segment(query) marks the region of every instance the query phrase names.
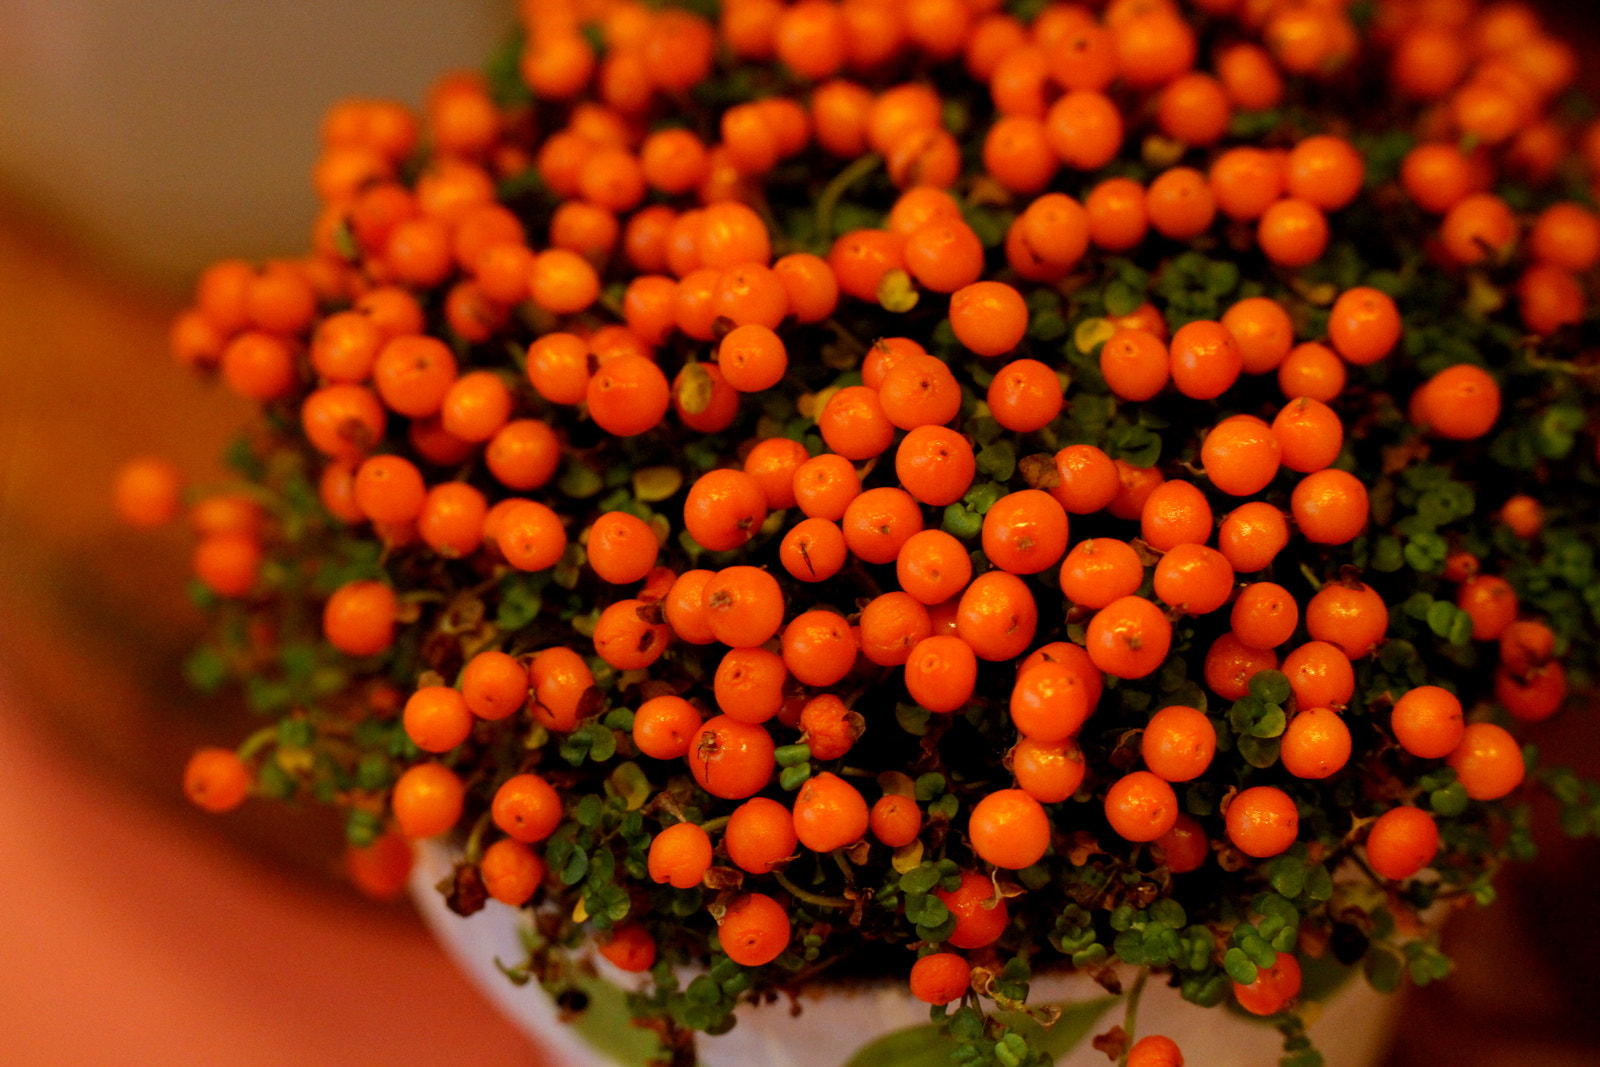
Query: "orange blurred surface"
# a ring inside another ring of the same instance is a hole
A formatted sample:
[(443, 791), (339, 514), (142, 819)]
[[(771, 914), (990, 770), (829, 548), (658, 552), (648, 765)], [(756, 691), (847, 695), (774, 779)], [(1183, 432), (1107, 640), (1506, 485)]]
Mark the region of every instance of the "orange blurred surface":
[(0, 833), (9, 886), (0, 896), (0, 922), (8, 933), (0, 961), (0, 1028), (11, 1067), (140, 1064), (201, 1067), (300, 1064), (526, 1067), (546, 1061), (457, 972), (403, 903), (385, 908), (295, 877), (188, 824), (159, 802), (102, 776), (63, 749), (9, 687), (0, 691), (0, 759), (9, 783), (0, 793)]
[(0, 1060), (10, 1067), (283, 1065), (474, 1064), (523, 1067), (548, 1061), (458, 974), (405, 902), (381, 906), (364, 899), (336, 876), (336, 838), (325, 823), (256, 806), (215, 819), (188, 808), (177, 789), (185, 753), (203, 740), (230, 744), (238, 725), (187, 698), (175, 669), (200, 620), (182, 601), (187, 539), (180, 529), (139, 536), (116, 526), (105, 495), (118, 462), (137, 451), (167, 453), (195, 480), (216, 477), (216, 452), (246, 412), (229, 398), (196, 382), (166, 358), (163, 340), (172, 302), (103, 278), (49, 226), (40, 226), (15, 204), (0, 203), (0, 619), (0, 857), (5, 869), (0, 915), (7, 936), (0, 952)]

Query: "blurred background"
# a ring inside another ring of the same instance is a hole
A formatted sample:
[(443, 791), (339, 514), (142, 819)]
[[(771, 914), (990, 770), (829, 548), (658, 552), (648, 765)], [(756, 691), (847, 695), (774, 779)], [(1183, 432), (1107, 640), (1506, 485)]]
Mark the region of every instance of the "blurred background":
[[(180, 663), (201, 622), (183, 596), (190, 541), (181, 528), (134, 535), (114, 523), (106, 498), (113, 471), (130, 455), (163, 453), (197, 484), (219, 478), (218, 455), (250, 410), (228, 393), (195, 380), (166, 356), (166, 328), (204, 264), (226, 256), (256, 260), (302, 252), (315, 205), (309, 181), (318, 124), (328, 104), (346, 95), (388, 96), (416, 105), (438, 73), (478, 64), (511, 25), (510, 4), (496, 0), (139, 0), (0, 0), (0, 586), (0, 854), (9, 875), (0, 902), (8, 949), (0, 955), (0, 1030), (16, 1067), (104, 1064), (529, 1064), (547, 1061), (456, 975), (405, 903), (373, 904), (351, 889), (338, 868), (339, 827), (320, 813), (253, 804), (220, 819), (192, 811), (176, 787), (184, 760), (196, 745), (242, 736), (251, 723), (192, 697), (181, 682)], [(1517, 1063), (1551, 1067), (1600, 1063), (1600, 1027), (1584, 977), (1600, 954), (1600, 853), (1545, 835), (1551, 846), (1536, 865), (1511, 872), (1502, 884), (1508, 907), (1458, 916), (1446, 944), (1460, 966), (1455, 980), (1414, 994), (1388, 1067)], [(1539, 742), (1600, 777), (1600, 723), (1591, 706), (1576, 706), (1541, 729)], [(1594, 5), (1545, 3), (1545, 21), (1599, 56)], [(1600, 71), (1583, 72), (1593, 93)]]

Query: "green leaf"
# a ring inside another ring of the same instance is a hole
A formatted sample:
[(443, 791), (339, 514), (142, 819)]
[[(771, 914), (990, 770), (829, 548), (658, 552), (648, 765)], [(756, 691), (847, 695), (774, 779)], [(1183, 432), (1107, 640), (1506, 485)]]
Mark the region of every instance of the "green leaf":
[(586, 794), (573, 809), (572, 817), (581, 826), (591, 829), (598, 825), (604, 814), (604, 802), (598, 794)]
[(1256, 981), (1258, 974), (1258, 968), (1242, 948), (1236, 946), (1227, 950), (1224, 957), (1224, 968), (1231, 979), (1244, 985), (1248, 985)]
[(627, 810), (635, 811), (647, 801), (651, 793), (652, 789), (647, 777), (637, 763), (629, 761), (617, 766), (608, 777), (606, 781), (607, 792), (622, 799)]
[(1115, 278), (1106, 285), (1104, 292), (1104, 304), (1107, 315), (1118, 318), (1131, 314), (1144, 302), (1144, 293), (1142, 288), (1136, 288), (1123, 278)]
[(1397, 989), (1403, 976), (1404, 962), (1400, 955), (1386, 948), (1373, 946), (1364, 958), (1362, 964), (1365, 976), (1370, 985), (1379, 992), (1389, 993)]
[(1392, 535), (1386, 534), (1379, 537), (1373, 545), (1370, 561), (1373, 570), (1385, 573), (1392, 573), (1400, 569), (1406, 562), (1400, 540)]
[(969, 540), (979, 535), (982, 528), (982, 517), (964, 504), (957, 502), (946, 506), (941, 526), (944, 531), (961, 540)]
[[(1258, 696), (1252, 694), (1235, 702), (1230, 709), (1229, 718), (1233, 729), (1245, 737), (1268, 739), (1281, 736), (1287, 724), (1286, 716), (1280, 704), (1265, 701)], [(1274, 671), (1282, 681), (1282, 685), (1286, 690), (1288, 683), (1284, 676)]]
[(1587, 420), (1584, 409), (1575, 405), (1563, 404), (1552, 404), (1541, 412), (1535, 424), (1536, 441), (1539, 453), (1543, 458), (1553, 460), (1563, 458), (1570, 452)]
[(1464, 786), (1458, 782), (1453, 782), (1449, 785), (1432, 791), (1429, 796), (1429, 804), (1436, 814), (1447, 817), (1460, 816), (1466, 809), (1470, 800)]
[(187, 682), (200, 693), (207, 695), (215, 693), (227, 679), (228, 671), (226, 661), (217, 651), (209, 646), (200, 646), (191, 653), (185, 662), (183, 670)]
[(1436, 600), (1428, 609), (1426, 621), (1431, 631), (1437, 636), (1443, 638), (1447, 637), (1452, 629), (1458, 609), (1454, 604), (1444, 600)]
[(1278, 738), (1263, 739), (1247, 734), (1238, 738), (1238, 751), (1251, 766), (1262, 769), (1272, 766), (1279, 758), (1280, 742)]
[(1009, 441), (996, 441), (983, 447), (976, 456), (976, 468), (979, 473), (1002, 483), (1008, 481), (1016, 471), (1016, 457), (1014, 449)]
[(811, 751), (809, 745), (803, 744), (791, 744), (777, 747), (774, 752), (774, 759), (778, 766), (787, 768), (807, 762), (811, 757)]
[(945, 1032), (943, 1027), (936, 1024), (925, 1024), (891, 1032), (860, 1048), (844, 1067), (954, 1067), (953, 1055), (958, 1046)]
[(500, 601), (495, 618), (495, 624), (500, 630), (513, 631), (532, 623), (542, 609), (542, 597), (539, 591), (548, 579), (547, 571), (534, 575), (515, 574), (503, 581), (500, 588)]
[(1292, 692), (1288, 679), (1281, 671), (1273, 670), (1259, 671), (1251, 677), (1248, 683), (1249, 692), (1259, 700), (1271, 704), (1283, 704), (1288, 700)]
[(1267, 869), (1269, 881), (1275, 890), (1285, 898), (1299, 897), (1304, 887), (1308, 871), (1307, 865), (1304, 860), (1293, 856), (1281, 856), (1271, 862)]
[(559, 877), (564, 885), (575, 885), (582, 881), (588, 871), (588, 855), (581, 849), (574, 848), (560, 869)]

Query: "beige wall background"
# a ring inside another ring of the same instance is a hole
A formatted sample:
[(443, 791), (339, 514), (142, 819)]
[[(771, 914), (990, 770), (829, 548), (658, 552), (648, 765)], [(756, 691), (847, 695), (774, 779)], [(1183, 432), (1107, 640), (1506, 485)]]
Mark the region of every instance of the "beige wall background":
[(389, 96), (416, 105), (440, 71), (478, 65), (512, 24), (513, 5), (505, 0), (0, 0), (0, 188), (91, 247), (104, 265), (164, 289), (184, 288), (207, 262), (227, 255), (253, 259), (304, 250), (315, 205), (309, 182), (319, 119), (330, 103), (347, 95)]

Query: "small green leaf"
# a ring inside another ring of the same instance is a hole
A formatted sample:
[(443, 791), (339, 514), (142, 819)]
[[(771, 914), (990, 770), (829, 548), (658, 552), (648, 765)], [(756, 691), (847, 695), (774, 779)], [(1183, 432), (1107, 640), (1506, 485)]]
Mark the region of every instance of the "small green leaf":
[(1373, 946), (1362, 961), (1363, 971), (1370, 985), (1376, 990), (1383, 993), (1393, 992), (1400, 984), (1403, 974), (1404, 962), (1400, 956), (1389, 949)]
[(1453, 782), (1449, 785), (1432, 791), (1429, 796), (1429, 804), (1436, 814), (1447, 817), (1460, 816), (1466, 809), (1470, 799), (1464, 786), (1459, 782)]
[(1256, 981), (1258, 974), (1258, 969), (1243, 949), (1236, 946), (1227, 950), (1224, 956), (1224, 968), (1231, 979), (1244, 985), (1248, 985)]
[(627, 811), (635, 811), (647, 801), (651, 793), (651, 786), (642, 769), (635, 762), (627, 761), (617, 766), (607, 778), (606, 784), (608, 793), (623, 799)]
[(802, 744), (779, 746), (774, 752), (774, 759), (780, 767), (788, 768), (807, 762), (811, 757), (810, 745)]
[(1003, 483), (1009, 480), (1015, 472), (1017, 462), (1014, 447), (1007, 441), (996, 441), (983, 447), (976, 456), (976, 466), (979, 473)]
[(1272, 766), (1278, 759), (1280, 748), (1280, 742), (1278, 738), (1263, 739), (1250, 735), (1243, 735), (1238, 740), (1238, 751), (1251, 766), (1262, 769)]
[(812, 771), (811, 765), (808, 761), (783, 768), (779, 777), (779, 784), (782, 789), (789, 792), (797, 790), (810, 778)]
[(978, 536), (982, 529), (982, 516), (960, 502), (947, 505), (941, 526), (944, 531), (962, 540), (969, 540)]
[(1248, 685), (1249, 693), (1264, 702), (1274, 704), (1284, 704), (1291, 696), (1291, 688), (1286, 675), (1277, 670), (1264, 670), (1256, 672), (1250, 679)]
[(189, 684), (199, 692), (208, 695), (215, 693), (227, 679), (228, 671), (226, 661), (214, 648), (202, 645), (194, 650), (189, 656), (184, 665), (184, 675)]

